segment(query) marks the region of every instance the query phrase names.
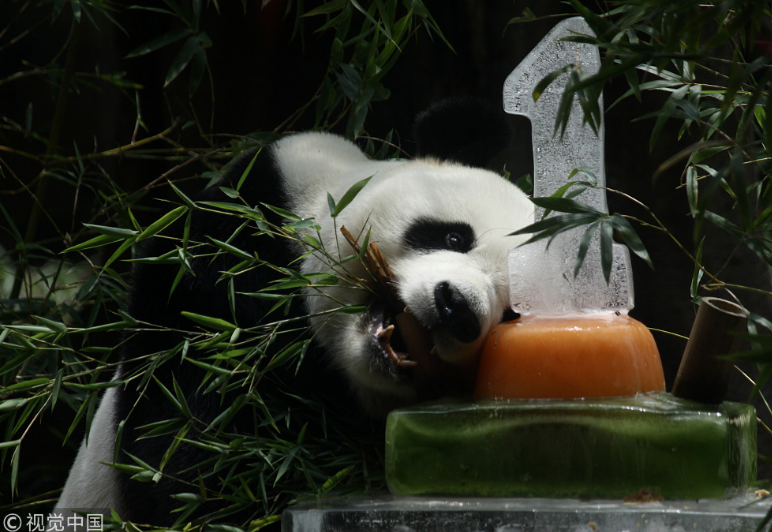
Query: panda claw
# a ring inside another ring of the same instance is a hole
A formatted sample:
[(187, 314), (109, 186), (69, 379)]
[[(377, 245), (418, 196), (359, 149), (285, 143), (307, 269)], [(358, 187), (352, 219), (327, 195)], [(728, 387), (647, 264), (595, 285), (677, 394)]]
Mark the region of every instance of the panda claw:
[(391, 324), (386, 327), (379, 330), (376, 335), (379, 343), (395, 367), (402, 368), (407, 368), (416, 366), (417, 363), (409, 358), (408, 354), (399, 353), (394, 350), (391, 345), (391, 338), (395, 330), (395, 326)]
[(381, 343), (386, 343), (386, 344), (390, 343), (391, 337), (395, 329), (395, 325), (391, 324), (386, 327), (380, 330), (377, 334), (378, 338)]
[(412, 360), (405, 355), (395, 352), (391, 349), (389, 349), (388, 352), (391, 359), (395, 366), (403, 368), (414, 367), (417, 365), (417, 361)]

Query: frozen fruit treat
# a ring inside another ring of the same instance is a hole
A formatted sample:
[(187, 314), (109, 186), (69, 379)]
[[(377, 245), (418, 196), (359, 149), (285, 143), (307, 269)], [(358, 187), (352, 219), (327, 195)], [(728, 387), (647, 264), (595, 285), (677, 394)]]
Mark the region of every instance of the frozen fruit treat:
[(647, 327), (628, 315), (613, 313), (578, 313), (537, 316), (523, 316), (516, 320), (498, 325), (488, 336), (479, 366), (475, 396), (479, 398), (558, 398), (613, 397), (653, 391), (665, 391), (665, 383), (663, 371), (655, 341)]

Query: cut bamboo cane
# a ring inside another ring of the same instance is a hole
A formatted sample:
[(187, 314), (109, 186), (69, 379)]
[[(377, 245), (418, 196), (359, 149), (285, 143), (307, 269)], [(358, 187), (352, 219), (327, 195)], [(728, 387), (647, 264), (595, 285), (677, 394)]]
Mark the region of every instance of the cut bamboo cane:
[(686, 399), (694, 400), (709, 404), (717, 404), (722, 402), (726, 394), (733, 363), (725, 357), (738, 351), (742, 340), (740, 334), (746, 332), (749, 311), (737, 304), (720, 298), (704, 297), (701, 301), (679, 368), (672, 391), (673, 395)]

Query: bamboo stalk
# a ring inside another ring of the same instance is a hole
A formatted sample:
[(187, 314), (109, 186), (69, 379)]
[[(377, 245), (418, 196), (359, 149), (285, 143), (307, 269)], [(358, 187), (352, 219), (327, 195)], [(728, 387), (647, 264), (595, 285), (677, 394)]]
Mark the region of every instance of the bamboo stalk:
[[(362, 257), (362, 262), (373, 277), (373, 284), (380, 288), (381, 295), (392, 309), (396, 312), (401, 312), (404, 305), (400, 305), (399, 299), (396, 293), (395, 284), (395, 276), (387, 261), (374, 242), (370, 242)], [(341, 233), (357, 254), (361, 254), (361, 247), (354, 236), (350, 233), (344, 225), (340, 229)]]
[(673, 395), (686, 399), (694, 400), (709, 404), (717, 404), (723, 401), (726, 394), (733, 363), (725, 357), (738, 351), (742, 340), (740, 334), (746, 332), (749, 312), (738, 304), (720, 298), (704, 297), (701, 302), (679, 368), (672, 391)]

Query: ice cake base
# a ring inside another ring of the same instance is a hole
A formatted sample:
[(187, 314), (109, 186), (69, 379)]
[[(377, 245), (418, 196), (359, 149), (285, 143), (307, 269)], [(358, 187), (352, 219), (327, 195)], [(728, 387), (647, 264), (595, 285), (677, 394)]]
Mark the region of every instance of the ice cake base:
[(388, 417), (386, 433), (386, 477), (389, 490), (396, 495), (429, 495), (604, 498), (662, 497), (672, 499), (726, 498), (744, 490), (756, 477), (756, 413), (751, 405), (727, 402), (714, 406), (682, 400), (663, 392), (630, 397), (580, 400), (527, 400), (443, 401), (395, 410)]

